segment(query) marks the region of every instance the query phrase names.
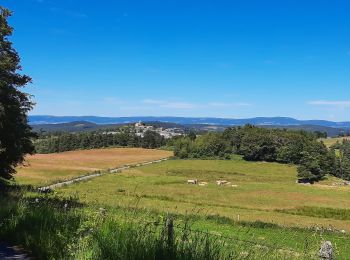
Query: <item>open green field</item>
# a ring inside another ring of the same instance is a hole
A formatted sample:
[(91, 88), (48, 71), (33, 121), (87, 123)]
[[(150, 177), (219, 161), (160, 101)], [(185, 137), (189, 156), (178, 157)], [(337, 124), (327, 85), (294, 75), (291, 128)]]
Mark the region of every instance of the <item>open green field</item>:
[(172, 152), (152, 149), (132, 148), (109, 148), (107, 149), (97, 149), (74, 151), (50, 154), (36, 154), (32, 156), (27, 156), (25, 164), (17, 168), (16, 180), (21, 184), (30, 184), (36, 186), (41, 186), (87, 174), (96, 171), (103, 171), (109, 168), (115, 168), (127, 164), (142, 163), (140, 162), (150, 161), (172, 156)]
[[(209, 233), (220, 240), (228, 238), (229, 244), (237, 245), (242, 252), (257, 249), (260, 253), (265, 247), (273, 250), (275, 256), (266, 259), (311, 259), (317, 254), (320, 244), (324, 239), (332, 241), (336, 248), (337, 259), (346, 259), (350, 252), (349, 238), (350, 228), (350, 187), (331, 185), (341, 180), (331, 177), (315, 185), (304, 185), (296, 184), (296, 166), (276, 163), (256, 162), (247, 162), (236, 156), (231, 160), (172, 160), (150, 165), (128, 169), (116, 174), (108, 174), (86, 181), (56, 189), (55, 193), (47, 198), (75, 198), (86, 206), (80, 210), (83, 216), (95, 215), (101, 207), (107, 209), (108, 217), (119, 223), (132, 220), (138, 225), (155, 222), (170, 212), (174, 217), (178, 235), (182, 227), (190, 225), (190, 229)], [(61, 175), (57, 169), (63, 167), (66, 173), (76, 176), (70, 167), (91, 167), (91, 169), (105, 169), (119, 164), (134, 163), (168, 156), (172, 153), (162, 151), (137, 149), (123, 150), (95, 150), (93, 155), (82, 151), (50, 155), (51, 161), (39, 154), (35, 159), (39, 162), (30, 161), (30, 166), (16, 178), (23, 184), (36, 185), (71, 176), (65, 174)], [(208, 184), (203, 186), (187, 184), (188, 179), (197, 179)], [(227, 180), (230, 184), (220, 186), (216, 185), (216, 180)], [(53, 174), (38, 170), (42, 164), (44, 169), (52, 168)], [(116, 154), (125, 153), (129, 156), (116, 158)], [(28, 193), (29, 198), (38, 194)], [(92, 224), (97, 220), (89, 220)]]
[(335, 137), (337, 138), (333, 138), (319, 139), (328, 147), (329, 147), (337, 143), (337, 142), (341, 143), (344, 140), (350, 140), (350, 137)]
[[(315, 185), (304, 185), (296, 184), (296, 167), (282, 164), (258, 162), (248, 162), (241, 160), (222, 161), (218, 160), (172, 160), (161, 163), (127, 170), (119, 174), (108, 175), (60, 189), (58, 193), (64, 196), (78, 196), (81, 201), (88, 204), (103, 205), (109, 207), (135, 207), (158, 211), (184, 214), (211, 215), (217, 215), (234, 220), (247, 221), (261, 221), (291, 227), (332, 226), (338, 229), (350, 230), (350, 187), (331, 186), (333, 179), (325, 181)], [(187, 179), (197, 179), (201, 182), (208, 182), (208, 186), (203, 186), (187, 184)], [(216, 181), (222, 179), (229, 181), (231, 185), (217, 186)]]

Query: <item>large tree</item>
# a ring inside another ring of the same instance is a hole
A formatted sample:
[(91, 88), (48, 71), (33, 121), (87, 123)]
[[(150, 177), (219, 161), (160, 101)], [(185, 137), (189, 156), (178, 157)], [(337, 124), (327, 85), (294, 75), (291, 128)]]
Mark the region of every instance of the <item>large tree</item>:
[(27, 120), (27, 114), (32, 108), (33, 104), (29, 95), (21, 91), (22, 88), (32, 81), (28, 75), (23, 75), (19, 73), (21, 69), (20, 62), (20, 58), (9, 39), (13, 32), (13, 28), (9, 26), (7, 20), (11, 15), (10, 11), (0, 6), (0, 177), (8, 179), (12, 177), (15, 172), (15, 167), (24, 160), (24, 154), (33, 153), (34, 149), (32, 142), (33, 134)]

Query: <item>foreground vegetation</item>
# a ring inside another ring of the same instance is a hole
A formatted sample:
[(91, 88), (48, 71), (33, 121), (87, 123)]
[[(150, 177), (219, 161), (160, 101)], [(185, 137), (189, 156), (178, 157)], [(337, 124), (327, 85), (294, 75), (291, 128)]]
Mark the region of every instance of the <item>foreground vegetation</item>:
[[(338, 259), (345, 259), (349, 252), (347, 244), (348, 235), (322, 230), (283, 228), (274, 225), (261, 222), (253, 222), (233, 221), (227, 218), (214, 215), (200, 216), (188, 214), (173, 215), (169, 218), (157, 211), (127, 208), (113, 208), (101, 209), (79, 203), (77, 199), (57, 197), (56, 195), (38, 195), (29, 188), (13, 186), (9, 186), (0, 188), (0, 202), (2, 206), (0, 210), (0, 240), (5, 238), (8, 243), (20, 244), (31, 251), (32, 255), (40, 259), (192, 259), (317, 259), (317, 252), (322, 239), (330, 239), (335, 246), (335, 251)], [(173, 219), (173, 224), (168, 220)]]

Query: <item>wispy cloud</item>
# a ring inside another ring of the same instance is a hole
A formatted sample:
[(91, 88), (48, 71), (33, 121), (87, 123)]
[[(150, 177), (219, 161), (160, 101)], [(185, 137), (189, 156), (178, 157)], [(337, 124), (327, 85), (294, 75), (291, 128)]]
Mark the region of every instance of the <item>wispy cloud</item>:
[(192, 109), (198, 107), (198, 105), (196, 104), (185, 102), (176, 102), (159, 100), (147, 99), (146, 99), (142, 101), (145, 104), (152, 105), (156, 105), (160, 107), (166, 108), (181, 109)]
[(322, 106), (326, 106), (340, 108), (345, 108), (350, 107), (350, 100), (335, 101), (333, 100), (317, 100), (313, 101), (309, 101), (308, 103), (309, 105)]
[(152, 99), (146, 99), (142, 101), (144, 104), (156, 105), (163, 104), (165, 101), (156, 100)]

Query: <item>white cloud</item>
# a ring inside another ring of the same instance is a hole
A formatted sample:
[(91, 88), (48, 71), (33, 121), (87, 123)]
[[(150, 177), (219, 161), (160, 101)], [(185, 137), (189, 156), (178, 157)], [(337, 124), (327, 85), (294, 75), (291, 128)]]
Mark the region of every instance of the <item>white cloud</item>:
[(309, 101), (308, 104), (310, 105), (321, 106), (325, 106), (341, 108), (345, 108), (350, 107), (350, 100), (337, 101), (327, 100), (318, 100), (314, 101)]

